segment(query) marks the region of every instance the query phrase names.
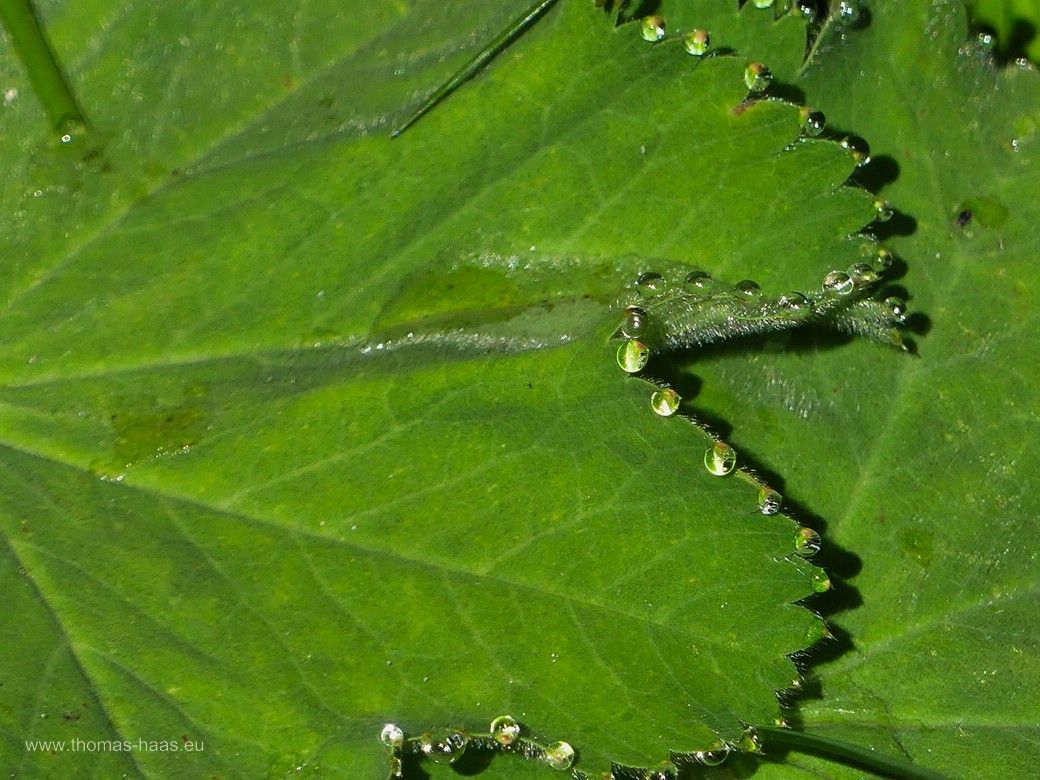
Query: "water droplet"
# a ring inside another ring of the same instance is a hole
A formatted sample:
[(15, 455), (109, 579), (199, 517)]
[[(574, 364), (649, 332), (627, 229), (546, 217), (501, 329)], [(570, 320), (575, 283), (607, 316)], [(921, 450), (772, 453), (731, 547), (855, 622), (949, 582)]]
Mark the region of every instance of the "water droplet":
[(636, 280), (635, 285), (638, 292), (645, 297), (652, 297), (660, 294), (665, 289), (665, 283), (661, 274), (654, 272), (647, 272), (639, 275)]
[(816, 21), (817, 13), (816, 6), (812, 0), (800, 0), (797, 4), (797, 12), (805, 19), (807, 23), (811, 24)]
[(777, 306), (784, 309), (793, 310), (798, 310), (810, 306), (810, 303), (804, 294), (797, 292), (791, 292), (781, 296), (777, 302)]
[(519, 736), (521, 732), (521, 726), (514, 718), (508, 715), (503, 715), (494, 719), (490, 725), (490, 731), (491, 735), (495, 741), (504, 746), (511, 745)]
[(712, 475), (720, 477), (730, 474), (736, 466), (737, 458), (735, 450), (725, 442), (717, 441), (705, 452), (704, 461), (705, 466)]
[(646, 365), (649, 359), (650, 351), (648, 347), (643, 343), (637, 340), (629, 340), (618, 348), (617, 359), (618, 364), (626, 373), (636, 373), (642, 370)]
[(797, 530), (795, 541), (795, 552), (806, 557), (810, 557), (819, 551), (821, 544), (821, 540), (819, 534), (812, 529), (807, 527), (802, 527)]
[(422, 755), (432, 760), (436, 763), (445, 764), (453, 763), (463, 755), (466, 749), (468, 741), (465, 735), (455, 730), (438, 734), (426, 734), (419, 738), (419, 749)]
[(694, 56), (702, 56), (707, 53), (710, 43), (710, 36), (708, 31), (700, 29), (695, 29), (686, 35), (684, 39), (684, 44), (687, 52)]
[(745, 70), (745, 83), (750, 92), (757, 93), (765, 92), (772, 80), (772, 73), (766, 66), (760, 63), (755, 62), (749, 64)]
[(643, 335), (646, 329), (646, 312), (641, 308), (634, 306), (630, 306), (625, 309), (625, 317), (620, 330), (623, 336), (630, 339)]
[(760, 512), (764, 515), (772, 515), (779, 512), (782, 502), (782, 497), (780, 493), (768, 487), (764, 487), (760, 490), (758, 500)]
[(881, 222), (886, 222), (890, 220), (894, 214), (894, 211), (887, 201), (879, 199), (875, 201), (873, 205), (876, 211), (876, 221)]
[(818, 593), (822, 593), (828, 591), (831, 587), (831, 582), (826, 572), (822, 569), (814, 566), (810, 578), (810, 583), (814, 591)]
[(653, 393), (650, 401), (653, 411), (659, 415), (667, 417), (673, 415), (678, 409), (681, 399), (680, 395), (674, 390), (670, 388), (664, 388)]
[(864, 140), (847, 137), (841, 141), (841, 145), (845, 150), (849, 152), (858, 167), (863, 167), (871, 161), (869, 147)]
[(857, 0), (841, 0), (838, 5), (837, 9), (838, 17), (844, 22), (848, 24), (854, 24), (858, 22), (861, 16), (861, 9)]
[(887, 270), (891, 268), (894, 262), (894, 258), (892, 252), (885, 247), (878, 247), (876, 251), (876, 266), (879, 271)]
[(403, 745), (405, 737), (403, 730), (393, 722), (385, 724), (380, 733), (380, 740), (389, 747), (395, 748), (399, 748)]
[(546, 748), (545, 753), (546, 760), (553, 769), (562, 771), (568, 769), (573, 765), (575, 758), (575, 751), (568, 742), (560, 741)]
[(745, 752), (759, 754), (763, 753), (762, 743), (754, 727), (750, 727), (745, 730), (737, 744), (738, 749)]
[(773, 6), (773, 0), (753, 0), (753, 4), (755, 8), (760, 9), (767, 9)]
[(885, 299), (884, 303), (889, 309), (893, 319), (898, 323), (905, 322), (907, 315), (907, 306), (905, 301), (897, 297), (890, 297)]
[(715, 743), (712, 747), (706, 750), (694, 752), (694, 757), (697, 761), (705, 766), (711, 767), (715, 767), (719, 766), (725, 762), (731, 752), (731, 748), (726, 744), (720, 741)]
[(852, 277), (854, 285), (861, 288), (875, 283), (879, 281), (880, 277), (876, 270), (871, 265), (864, 263), (858, 263), (851, 266), (848, 270), (849, 275)]
[(760, 286), (755, 282), (751, 280), (742, 280), (735, 285), (735, 290), (744, 295), (751, 297), (758, 295), (760, 292)]
[(984, 52), (990, 52), (995, 49), (996, 43), (995, 36), (991, 33), (983, 31), (978, 34), (976, 38), (976, 44), (979, 49)]
[(823, 291), (844, 295), (853, 291), (854, 285), (852, 278), (846, 273), (838, 271), (833, 271), (828, 273), (823, 282)]
[(826, 126), (826, 120), (825, 115), (821, 112), (808, 109), (803, 109), (803, 123), (802, 128), (804, 133), (808, 136), (813, 137), (817, 137), (822, 134)]
[(642, 24), (641, 31), (643, 39), (649, 42), (656, 42), (661, 40), (665, 37), (666, 31), (665, 21), (663, 17), (658, 15), (651, 15), (643, 19)]
[(686, 277), (684, 283), (684, 289), (688, 292), (694, 292), (705, 289), (711, 282), (711, 276), (703, 270), (697, 269), (693, 269)]

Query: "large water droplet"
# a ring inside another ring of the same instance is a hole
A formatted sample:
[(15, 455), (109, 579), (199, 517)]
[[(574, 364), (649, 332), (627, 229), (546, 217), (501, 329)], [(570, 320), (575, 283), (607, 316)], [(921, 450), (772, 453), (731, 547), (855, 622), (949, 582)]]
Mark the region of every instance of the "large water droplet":
[(887, 222), (893, 217), (894, 211), (887, 201), (879, 199), (875, 201), (873, 205), (876, 212), (876, 220), (879, 222)]
[(662, 416), (671, 416), (676, 412), (680, 404), (681, 398), (677, 392), (670, 388), (664, 388), (653, 393), (651, 397), (651, 406), (655, 413)]
[(664, 291), (665, 283), (661, 274), (654, 272), (647, 272), (639, 275), (636, 280), (635, 285), (638, 292), (645, 297), (654, 297)]
[(745, 752), (759, 754), (764, 753), (761, 740), (757, 732), (752, 726), (745, 730), (737, 744), (737, 748)]
[(514, 718), (508, 715), (503, 715), (494, 719), (490, 725), (490, 732), (493, 739), (500, 744), (504, 746), (511, 745), (519, 736), (521, 732), (521, 726)]
[(888, 307), (893, 319), (898, 323), (905, 322), (907, 315), (907, 306), (905, 301), (897, 297), (890, 297), (885, 299), (884, 303)]
[(808, 109), (803, 109), (803, 123), (802, 128), (804, 133), (808, 136), (813, 137), (817, 137), (822, 134), (826, 126), (826, 120), (825, 115), (821, 112)]
[(797, 310), (811, 306), (805, 295), (798, 292), (791, 292), (781, 296), (777, 301), (778, 307), (790, 310)]
[(715, 767), (719, 766), (725, 762), (731, 752), (731, 748), (726, 744), (722, 742), (717, 742), (712, 747), (706, 750), (694, 752), (694, 758), (704, 766)]
[(754, 62), (748, 65), (745, 70), (745, 83), (750, 92), (757, 93), (764, 92), (769, 86), (772, 80), (772, 73), (766, 66), (760, 63)]
[(651, 15), (643, 19), (641, 29), (641, 33), (644, 40), (651, 42), (656, 42), (661, 40), (665, 37), (666, 31), (665, 19), (661, 16), (657, 15)]
[(765, 515), (771, 515), (776, 514), (780, 510), (782, 502), (782, 497), (780, 493), (768, 487), (764, 487), (760, 490), (758, 500), (760, 512)]
[(687, 52), (694, 56), (702, 56), (707, 53), (710, 45), (710, 36), (708, 31), (700, 29), (695, 29), (686, 35), (684, 39), (684, 44)]
[(735, 285), (735, 289), (737, 292), (749, 297), (757, 296), (760, 292), (760, 287), (755, 281), (745, 279), (739, 282)]
[(460, 732), (453, 731), (434, 734), (426, 734), (419, 738), (419, 749), (422, 755), (430, 759), (436, 763), (445, 764), (453, 763), (463, 755), (466, 749), (468, 741), (466, 736)]
[(818, 552), (821, 546), (821, 540), (819, 534), (812, 529), (807, 527), (802, 527), (797, 530), (795, 541), (795, 550), (798, 554), (806, 557), (810, 557)]
[(735, 450), (725, 442), (717, 441), (705, 452), (704, 461), (706, 469), (714, 476), (722, 477), (732, 473), (736, 465), (737, 457)]
[(560, 741), (546, 748), (545, 753), (546, 760), (553, 769), (562, 771), (568, 769), (573, 765), (575, 758), (575, 751), (568, 742)]
[(619, 366), (627, 373), (636, 373), (642, 370), (646, 365), (649, 359), (650, 351), (648, 347), (643, 343), (637, 340), (630, 340), (619, 347), (617, 354), (617, 361)]
[(403, 730), (393, 722), (385, 724), (380, 733), (380, 740), (389, 747), (395, 748), (399, 748), (403, 745), (405, 737)]
[(646, 312), (641, 308), (634, 306), (630, 306), (625, 309), (625, 316), (620, 330), (622, 335), (627, 338), (632, 339), (637, 338), (644, 334), (646, 329)]
[(695, 269), (688, 273), (685, 279), (683, 286), (685, 291), (693, 293), (706, 289), (711, 284), (711, 276), (703, 270)]
[(854, 283), (852, 278), (849, 274), (838, 271), (832, 271), (824, 278), (823, 285), (823, 291), (844, 295), (853, 291), (854, 287)]
[(767, 9), (772, 7), (774, 0), (753, 0), (753, 4), (755, 8), (762, 9)]

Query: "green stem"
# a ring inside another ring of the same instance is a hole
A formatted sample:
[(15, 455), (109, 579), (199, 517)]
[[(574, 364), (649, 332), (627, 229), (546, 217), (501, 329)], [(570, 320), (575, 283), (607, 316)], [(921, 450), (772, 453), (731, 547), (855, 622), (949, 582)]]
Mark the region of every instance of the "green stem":
[(784, 728), (756, 726), (755, 731), (760, 737), (767, 748), (771, 746), (789, 748), (796, 751), (820, 755), (871, 770), (882, 776), (904, 780), (947, 780), (944, 775), (911, 763), (887, 757), (871, 750), (828, 738)]
[(45, 36), (36, 10), (31, 0), (0, 0), (0, 18), (12, 42), (14, 49), (26, 68), (29, 80), (37, 97), (49, 116), (56, 130), (63, 132), (72, 123), (85, 125), (85, 120), (67, 80)]
[(397, 137), (416, 122), (461, 85), (475, 74), (502, 51), (549, 9), (558, 0), (538, 0), (533, 5), (483, 48), (430, 95), (402, 124), (391, 133), (392, 137)]

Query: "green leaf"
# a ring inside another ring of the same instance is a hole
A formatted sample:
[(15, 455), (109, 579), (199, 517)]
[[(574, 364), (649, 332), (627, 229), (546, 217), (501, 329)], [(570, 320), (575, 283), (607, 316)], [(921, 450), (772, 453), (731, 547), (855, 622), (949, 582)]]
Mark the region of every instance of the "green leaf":
[[(960, 3), (917, 3), (871, 4), (870, 25), (860, 30), (830, 29), (800, 85), (836, 128), (853, 128), (871, 141), (881, 192), (900, 213), (878, 231), (908, 267), (901, 282), (911, 293), (910, 309), (929, 318), (928, 334), (918, 339), (920, 358), (903, 362), (856, 343), (832, 352), (810, 343), (808, 353), (699, 359), (696, 367), (705, 389), (698, 401), (717, 416), (739, 422), (730, 440), (782, 475), (786, 494), (824, 519), (833, 547), (824, 560), (847, 582), (832, 606), (842, 639), (819, 669), (819, 686), (798, 708), (804, 729), (918, 762), (957, 777), (1012, 777), (1032, 775), (1038, 760), (1038, 700), (1031, 694), (1040, 679), (1040, 642), (1035, 625), (1037, 480), (1035, 389), (1040, 370), (1034, 346), (1036, 311), (1036, 180), (1040, 87), (1035, 70), (998, 69), (970, 41)], [(796, 765), (772, 766), (762, 777), (862, 776), (798, 755)]]
[[(571, 0), (557, 9), (487, 70), (396, 141), (368, 131), (389, 128), (409, 110), (398, 98), (441, 73), (423, 65), (470, 42), (482, 5), (372, 3), (364, 25), (334, 4), (308, 6), (290, 19), (279, 5), (215, 6), (202, 21), (192, 8), (128, 3), (53, 6), (45, 15), (95, 132), (58, 147), (33, 145), (45, 126), (22, 81), (0, 144), (16, 164), (5, 173), (3, 346), (0, 350), (4, 565), (21, 605), (1, 619), (10, 638), (36, 625), (5, 673), (4, 753), (32, 773), (67, 773), (83, 765), (70, 752), (25, 752), (24, 739), (204, 741), (203, 752), (133, 750), (100, 758), (129, 773), (281, 775), (302, 767), (321, 776), (384, 777), (390, 764), (377, 734), (388, 719), (415, 735), (435, 726), (484, 730), (492, 717), (509, 711), (542, 743), (565, 738), (579, 750), (581, 771), (606, 771), (611, 764), (654, 765), (778, 717), (776, 694), (797, 676), (790, 657), (823, 634), (821, 621), (797, 603), (827, 581), (796, 553), (797, 524), (757, 510), (760, 483), (747, 472), (717, 480), (702, 465), (713, 438), (685, 421), (652, 415), (649, 384), (620, 374), (609, 339), (637, 272), (698, 265), (733, 283), (752, 273), (772, 292), (817, 287), (826, 272), (862, 260), (863, 241), (849, 238), (875, 214), (872, 196), (842, 185), (856, 161), (835, 141), (799, 140), (800, 111), (781, 101), (746, 101), (744, 57), (689, 57), (678, 37), (650, 47), (632, 24), (613, 31), (592, 4)], [(761, 47), (789, 69), (805, 48), (802, 22), (720, 2), (703, 9), (717, 50)], [(754, 34), (727, 42), (740, 18)], [(39, 670), (40, 647), (54, 660)]]

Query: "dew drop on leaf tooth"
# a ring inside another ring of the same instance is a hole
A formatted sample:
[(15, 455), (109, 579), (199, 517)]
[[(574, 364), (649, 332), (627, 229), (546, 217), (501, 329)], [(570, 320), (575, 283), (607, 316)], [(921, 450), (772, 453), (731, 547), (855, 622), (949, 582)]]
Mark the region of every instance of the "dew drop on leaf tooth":
[(636, 280), (635, 285), (638, 292), (645, 297), (652, 297), (658, 295), (664, 291), (665, 283), (661, 274), (654, 272), (647, 272), (639, 275)]
[(876, 221), (881, 222), (887, 222), (893, 217), (894, 211), (888, 202), (884, 200), (876, 200), (873, 205), (876, 212)]
[(832, 271), (824, 278), (823, 285), (824, 291), (841, 295), (847, 294), (853, 291), (854, 287), (854, 283), (852, 278), (849, 274), (839, 271)]
[(683, 284), (685, 291), (693, 293), (703, 290), (711, 284), (711, 276), (703, 270), (695, 269), (688, 273)]
[(877, 268), (882, 271), (887, 270), (892, 267), (894, 260), (892, 252), (885, 247), (877, 247), (876, 254), (876, 260), (875, 260)]
[(751, 280), (742, 280), (735, 285), (735, 290), (740, 293), (746, 296), (751, 297), (758, 295), (760, 291), (760, 286), (755, 282)]
[(810, 583), (814, 591), (818, 593), (822, 593), (831, 589), (831, 582), (826, 572), (822, 568), (814, 567), (810, 577)]
[(869, 146), (863, 141), (847, 137), (841, 141), (841, 146), (849, 152), (858, 167), (863, 167), (871, 161)]
[(646, 365), (649, 359), (650, 351), (648, 347), (640, 341), (636, 340), (630, 340), (620, 346), (617, 353), (617, 361), (622, 370), (628, 373), (636, 373), (642, 370)]
[(855, 24), (861, 19), (861, 9), (858, 0), (841, 0), (838, 4), (837, 11), (838, 17), (844, 22), (848, 24)]
[(864, 263), (856, 263), (848, 269), (848, 273), (852, 277), (854, 285), (861, 288), (875, 283), (880, 280), (880, 276), (877, 272), (871, 265)]
[(821, 112), (808, 109), (803, 109), (803, 120), (802, 129), (806, 136), (813, 137), (817, 137), (822, 134), (826, 126), (826, 120), (825, 115)]
[(817, 12), (815, 4), (812, 0), (798, 0), (796, 7), (798, 13), (811, 25), (817, 19)]
[(760, 491), (758, 500), (759, 510), (763, 515), (773, 515), (779, 512), (782, 502), (782, 497), (779, 492), (767, 487), (763, 487)]
[(621, 334), (625, 337), (631, 339), (638, 338), (645, 332), (646, 326), (646, 312), (641, 308), (634, 306), (630, 306), (625, 309), (625, 316), (621, 328)]
[(754, 7), (758, 9), (767, 9), (773, 6), (774, 0), (752, 0)]
[(545, 758), (550, 767), (556, 770), (564, 771), (568, 769), (573, 765), (575, 757), (575, 751), (569, 743), (563, 741), (559, 741), (550, 746), (545, 749)]
[(708, 750), (698, 751), (693, 754), (695, 759), (704, 766), (711, 767), (717, 767), (724, 763), (730, 754), (731, 748), (724, 743), (719, 742)]
[(652, 15), (643, 19), (641, 29), (641, 33), (644, 40), (651, 42), (661, 41), (665, 37), (666, 31), (665, 19), (659, 15)]
[(678, 409), (681, 399), (680, 395), (676, 391), (671, 388), (664, 388), (656, 391), (652, 394), (650, 403), (653, 410), (658, 415), (667, 417), (673, 415)]
[(754, 93), (760, 93), (765, 91), (769, 86), (772, 80), (772, 73), (766, 66), (760, 63), (754, 62), (746, 66), (744, 78), (747, 88)]
[(807, 527), (802, 527), (797, 530), (795, 541), (795, 549), (798, 554), (806, 557), (810, 557), (816, 554), (819, 550), (821, 546), (821, 540), (819, 534), (812, 529)]
[(430, 759), (436, 763), (447, 764), (453, 763), (463, 755), (466, 749), (468, 741), (465, 735), (456, 731), (426, 734), (419, 739), (419, 750), (422, 755)]
[(737, 461), (737, 456), (735, 450), (725, 442), (717, 441), (705, 452), (704, 463), (710, 474), (720, 477), (726, 476), (733, 472)]
[(897, 297), (890, 297), (885, 299), (884, 303), (888, 307), (892, 317), (897, 323), (901, 323), (905, 322), (907, 315), (907, 306), (905, 301)]
[(508, 746), (512, 744), (519, 736), (521, 732), (520, 724), (511, 716), (507, 715), (503, 715), (494, 719), (490, 725), (490, 732), (493, 739), (501, 745)]
[(686, 50), (690, 55), (697, 56), (702, 56), (707, 53), (710, 45), (710, 35), (708, 31), (701, 29), (696, 29), (688, 33), (684, 38), (684, 43)]
[(395, 748), (399, 748), (403, 745), (405, 737), (403, 730), (394, 723), (388, 723), (383, 726), (379, 736), (382, 742), (389, 747)]
[(777, 306), (784, 309), (793, 310), (798, 310), (810, 306), (809, 300), (802, 294), (798, 292), (791, 292), (781, 296), (777, 301)]

